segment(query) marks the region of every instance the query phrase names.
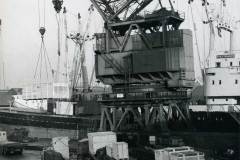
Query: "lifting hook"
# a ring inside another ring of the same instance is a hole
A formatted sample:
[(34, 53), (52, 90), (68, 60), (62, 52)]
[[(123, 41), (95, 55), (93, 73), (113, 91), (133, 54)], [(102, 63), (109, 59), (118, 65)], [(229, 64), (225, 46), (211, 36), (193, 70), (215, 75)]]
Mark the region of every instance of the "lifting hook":
[(42, 37), (44, 36), (42, 35), (44, 35), (46, 31), (45, 27), (40, 27), (39, 31)]

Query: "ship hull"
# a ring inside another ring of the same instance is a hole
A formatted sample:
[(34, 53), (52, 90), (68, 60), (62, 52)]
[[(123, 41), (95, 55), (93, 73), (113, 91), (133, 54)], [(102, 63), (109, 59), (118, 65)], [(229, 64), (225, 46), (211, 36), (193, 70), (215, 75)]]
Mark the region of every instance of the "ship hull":
[[(198, 112), (190, 112), (190, 126), (187, 126), (187, 123), (183, 120), (173, 121), (169, 121), (168, 126), (172, 131), (185, 131), (190, 129), (191, 130), (195, 132), (206, 132), (211, 133), (209, 132), (235, 133), (239, 132), (239, 125), (237, 121), (231, 116), (231, 113), (227, 112), (210, 112), (200, 111)], [(240, 117), (240, 113), (235, 113), (238, 114)]]
[(32, 113), (19, 113), (21, 112), (16, 113), (4, 111), (0, 111), (0, 129), (10, 131), (15, 129), (16, 128), (23, 128), (27, 129), (29, 133), (29, 137), (48, 138), (52, 138), (58, 136), (67, 136), (71, 138), (78, 138), (85, 137), (88, 131), (94, 131), (98, 129), (97, 127), (99, 122), (99, 120), (97, 116), (78, 116), (80, 117), (74, 116), (68, 116), (48, 115)]
[[(11, 112), (5, 111), (0, 111), (0, 127), (6, 130), (8, 128), (28, 128), (30, 137), (50, 138), (55, 136), (55, 134), (65, 136), (76, 137), (77, 132), (80, 137), (86, 136), (87, 132), (91, 131), (95, 131), (99, 129), (100, 117), (95, 115), (95, 116), (84, 115), (80, 116), (67, 116), (51, 115), (32, 113)], [(228, 112), (210, 112), (212, 113), (204, 112), (191, 112), (191, 119), (192, 131), (197, 132), (214, 132), (231, 133), (235, 133), (239, 132), (239, 126), (237, 122), (231, 116)], [(168, 122), (169, 131), (178, 132), (182, 132), (189, 131), (184, 121), (173, 121)], [(156, 132), (158, 127), (154, 126)]]
[(4, 130), (10, 133), (16, 129), (19, 128), (23, 128), (27, 130), (29, 134), (28, 135), (28, 136), (33, 138), (36, 137), (42, 139), (48, 138), (52, 138), (60, 136), (66, 137), (65, 136), (72, 138), (70, 139), (76, 139), (77, 137), (77, 130), (65, 129), (50, 128), (38, 127), (22, 125), (5, 124), (1, 123), (0, 125), (1, 130)]

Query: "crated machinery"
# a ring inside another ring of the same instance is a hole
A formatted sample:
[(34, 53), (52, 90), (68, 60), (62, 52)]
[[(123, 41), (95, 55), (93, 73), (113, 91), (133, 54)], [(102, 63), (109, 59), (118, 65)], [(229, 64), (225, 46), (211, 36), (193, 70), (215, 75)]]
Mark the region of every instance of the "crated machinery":
[[(105, 22), (105, 33), (96, 33), (96, 51), (95, 49), (96, 76), (101, 82), (112, 86), (113, 93), (102, 96), (100, 101), (102, 105), (102, 114), (101, 129), (107, 129), (116, 130), (120, 129), (128, 114), (132, 115), (134, 121), (141, 127), (160, 120), (166, 121), (174, 118), (188, 120), (188, 109), (187, 105), (189, 96), (188, 90), (192, 88), (194, 83), (193, 45), (192, 42), (192, 32), (187, 29), (179, 29), (180, 24), (184, 21), (184, 14), (175, 10), (170, 0), (168, 1), (170, 5), (170, 9), (165, 8), (159, 0), (160, 9), (154, 10), (150, 12), (145, 10), (154, 0), (91, 0), (101, 15)], [(121, 118), (116, 118), (115, 112), (121, 112)]]

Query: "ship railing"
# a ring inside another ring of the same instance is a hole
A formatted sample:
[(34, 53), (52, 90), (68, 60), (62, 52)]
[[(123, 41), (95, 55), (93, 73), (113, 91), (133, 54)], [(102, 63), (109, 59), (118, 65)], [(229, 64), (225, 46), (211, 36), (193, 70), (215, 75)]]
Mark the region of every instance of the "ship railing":
[(190, 94), (186, 91), (172, 92), (164, 91), (166, 92), (134, 92), (125, 94), (123, 93), (116, 93), (104, 94), (98, 99), (99, 101), (110, 100), (149, 100), (166, 99), (178, 99), (189, 98)]

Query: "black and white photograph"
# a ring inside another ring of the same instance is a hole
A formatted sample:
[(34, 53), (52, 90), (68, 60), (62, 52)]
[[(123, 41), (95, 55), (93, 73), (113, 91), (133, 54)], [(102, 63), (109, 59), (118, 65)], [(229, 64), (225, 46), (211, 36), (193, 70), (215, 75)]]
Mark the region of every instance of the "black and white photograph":
[(240, 17), (240, 0), (0, 0), (0, 160), (240, 160)]

